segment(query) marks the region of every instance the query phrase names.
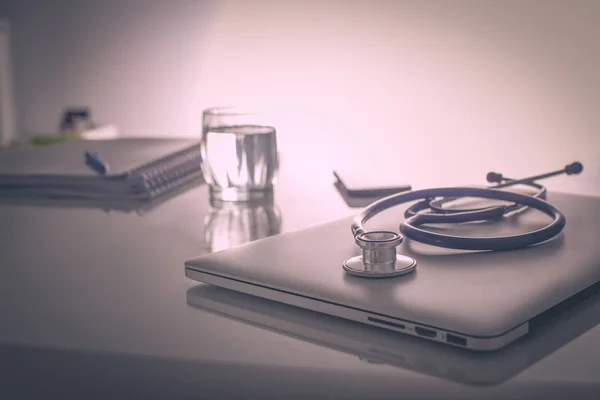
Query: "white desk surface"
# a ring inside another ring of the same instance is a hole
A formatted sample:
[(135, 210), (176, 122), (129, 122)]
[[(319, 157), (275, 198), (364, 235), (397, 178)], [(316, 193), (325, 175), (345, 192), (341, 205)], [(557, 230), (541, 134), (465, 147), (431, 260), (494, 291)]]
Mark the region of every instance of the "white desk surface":
[[(49, 391), (61, 394), (135, 397), (140, 396), (176, 397), (186, 395), (201, 397), (286, 397), (373, 398), (420, 394), (425, 398), (438, 395), (463, 398), (526, 397), (533, 395), (549, 398), (573, 392), (581, 396), (600, 392), (600, 327), (593, 328), (502, 384), (484, 388), (468, 386), (390, 365), (369, 363), (356, 356), (218, 316), (187, 304), (187, 291), (198, 284), (184, 277), (184, 260), (204, 252), (204, 221), (208, 207), (208, 188), (201, 186), (171, 200), (143, 215), (87, 209), (15, 205), (0, 205), (0, 353), (4, 371), (1, 375), (9, 384), (0, 390), (15, 394), (45, 394)], [(292, 174), (282, 174), (275, 201), (282, 213), (282, 231), (289, 231), (347, 216), (353, 213), (334, 188), (330, 172), (308, 179), (295, 179)]]

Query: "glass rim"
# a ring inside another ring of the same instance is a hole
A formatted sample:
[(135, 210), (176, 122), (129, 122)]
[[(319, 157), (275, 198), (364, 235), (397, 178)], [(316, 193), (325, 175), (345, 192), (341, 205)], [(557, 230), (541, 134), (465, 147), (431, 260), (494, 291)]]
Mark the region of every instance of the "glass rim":
[(210, 107), (203, 110), (203, 115), (226, 116), (235, 116), (252, 115), (255, 113), (248, 111), (246, 111), (237, 106), (213, 106), (215, 107)]
[[(226, 125), (220, 125), (204, 127), (208, 130), (206, 131), (209, 132), (221, 134), (226, 133), (234, 133), (250, 135), (255, 135), (275, 133), (275, 135), (277, 131), (274, 126), (265, 124), (257, 124), (252, 123), (248, 124), (242, 124), (230, 126)], [(245, 128), (246, 132), (239, 130)], [(250, 127), (251, 131), (247, 131)], [(231, 129), (236, 129), (237, 131), (233, 130)]]

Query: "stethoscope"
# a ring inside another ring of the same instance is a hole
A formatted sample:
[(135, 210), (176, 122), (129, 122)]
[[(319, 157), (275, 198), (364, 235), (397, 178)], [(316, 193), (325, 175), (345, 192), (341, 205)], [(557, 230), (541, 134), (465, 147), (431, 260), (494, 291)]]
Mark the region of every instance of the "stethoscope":
[[(354, 217), (351, 227), (355, 242), (362, 250), (362, 254), (345, 260), (342, 268), (349, 274), (369, 278), (383, 278), (404, 275), (415, 271), (417, 264), (416, 259), (397, 253), (396, 249), (403, 241), (403, 236), (415, 241), (434, 246), (452, 249), (480, 251), (491, 251), (514, 250), (535, 245), (547, 241), (559, 234), (565, 226), (566, 219), (559, 209), (545, 201), (547, 189), (534, 181), (565, 173), (569, 175), (580, 174), (584, 166), (579, 162), (575, 162), (560, 170), (517, 180), (504, 177), (498, 173), (490, 172), (487, 176), (488, 182), (497, 184), (485, 188), (459, 187), (434, 188), (400, 193), (389, 196), (372, 203)], [(425, 230), (422, 225), (491, 221), (522, 212), (529, 207), (534, 208), (551, 217), (553, 222), (540, 229), (518, 235), (479, 238), (455, 236)], [(405, 220), (399, 225), (400, 234), (389, 231), (367, 231), (363, 225), (376, 214), (395, 206), (420, 199), (405, 211)], [(509, 205), (502, 205), (465, 209), (451, 209), (442, 207), (448, 203), (464, 197), (497, 200), (513, 203)], [(537, 189), (533, 195), (527, 195), (506, 191), (501, 189), (519, 184)]]

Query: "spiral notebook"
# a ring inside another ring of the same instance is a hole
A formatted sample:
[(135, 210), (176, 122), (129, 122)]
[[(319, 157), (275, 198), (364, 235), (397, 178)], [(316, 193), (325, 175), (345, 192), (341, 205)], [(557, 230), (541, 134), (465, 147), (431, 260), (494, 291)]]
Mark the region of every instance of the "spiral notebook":
[[(79, 140), (48, 147), (28, 147), (7, 149), (0, 153), (0, 197), (6, 198), (86, 200), (129, 201), (151, 200), (193, 182), (202, 180), (200, 152), (198, 141), (189, 139), (116, 139), (112, 140), (95, 141)], [(85, 163), (85, 152), (96, 154), (110, 168), (105, 175), (100, 174)]]

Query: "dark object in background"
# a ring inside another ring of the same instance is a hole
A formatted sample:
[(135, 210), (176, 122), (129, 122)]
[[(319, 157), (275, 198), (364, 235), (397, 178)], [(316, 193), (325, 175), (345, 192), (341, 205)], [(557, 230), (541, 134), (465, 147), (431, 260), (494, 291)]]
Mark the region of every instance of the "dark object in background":
[(390, 195), (411, 190), (411, 185), (407, 184), (397, 184), (385, 182), (377, 181), (373, 179), (366, 179), (358, 175), (347, 172), (342, 173), (338, 170), (333, 172), (336, 178), (335, 187), (342, 196), (349, 207), (356, 208), (362, 208), (367, 206), (373, 202)]
[(381, 181), (381, 178), (376, 179), (372, 177), (366, 178), (362, 177), (357, 174), (343, 173), (338, 170), (333, 172), (334, 175), (338, 181), (348, 194), (350, 197), (378, 197), (380, 198), (401, 192), (411, 190), (411, 186), (408, 184), (400, 184), (393, 182)]
[(62, 118), (60, 125), (59, 132), (63, 133), (72, 132), (79, 132), (94, 128), (95, 126), (91, 118), (91, 110), (87, 107), (81, 107), (77, 108), (70, 108), (65, 111)]

